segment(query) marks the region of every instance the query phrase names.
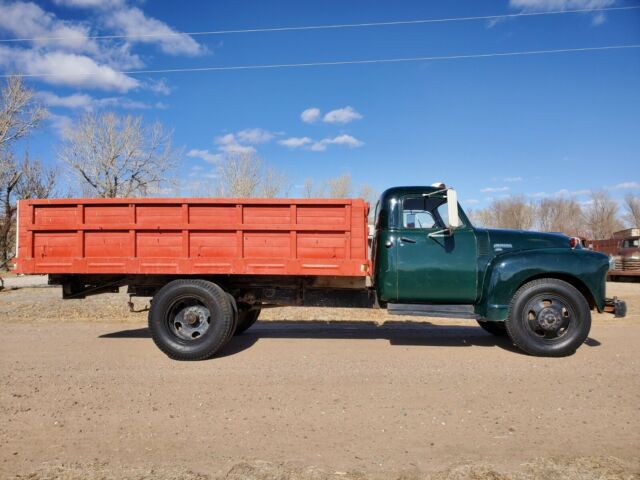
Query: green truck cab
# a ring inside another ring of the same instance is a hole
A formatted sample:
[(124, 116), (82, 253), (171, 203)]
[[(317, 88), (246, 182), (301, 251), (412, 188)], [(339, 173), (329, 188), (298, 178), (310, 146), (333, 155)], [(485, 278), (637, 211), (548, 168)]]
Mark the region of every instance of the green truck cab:
[(561, 234), (476, 228), (471, 223), (458, 203), (455, 191), (441, 184), (436, 186), (397, 187), (386, 190), (381, 196), (376, 207), (372, 249), (373, 283), (379, 304), (395, 314), (425, 315), (470, 318), (476, 319), (483, 328), (494, 334), (508, 334), (518, 347), (533, 355), (560, 356), (570, 354), (588, 337), (591, 321), (591, 310), (608, 311), (622, 318), (626, 313), (626, 304), (619, 300), (605, 298), (606, 275), (611, 263), (606, 255), (583, 249), (578, 241)]

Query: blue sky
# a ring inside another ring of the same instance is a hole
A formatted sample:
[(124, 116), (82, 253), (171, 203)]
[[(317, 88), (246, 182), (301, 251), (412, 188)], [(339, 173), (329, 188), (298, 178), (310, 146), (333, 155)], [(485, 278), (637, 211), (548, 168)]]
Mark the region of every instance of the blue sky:
[[(53, 163), (62, 125), (68, 124), (88, 109), (111, 109), (160, 121), (174, 130), (174, 140), (186, 153), (179, 175), (185, 188), (195, 176), (206, 179), (225, 150), (254, 149), (266, 161), (289, 173), (294, 197), (307, 176), (320, 180), (350, 172), (355, 183), (368, 183), (379, 191), (394, 185), (444, 182), (456, 186), (465, 205), (477, 208), (502, 195), (517, 194), (539, 197), (566, 192), (584, 200), (587, 190), (607, 188), (618, 197), (640, 189), (640, 49), (366, 65), (351, 65), (284, 69), (128, 75), (119, 71), (418, 57), (640, 44), (640, 9), (523, 17), (491, 21), (486, 20), (356, 28), (147, 38), (144, 42), (134, 39), (90, 39), (92, 35), (186, 32), (479, 16), (584, 8), (632, 6), (640, 3), (620, 0), (372, 1), (218, 1), (54, 0), (31, 3), (0, 0), (0, 39), (64, 36), (63, 40), (0, 43), (1, 73), (54, 73), (59, 76), (27, 79), (54, 115), (25, 146), (46, 163)], [(79, 77), (76, 72), (90, 70), (96, 75)]]

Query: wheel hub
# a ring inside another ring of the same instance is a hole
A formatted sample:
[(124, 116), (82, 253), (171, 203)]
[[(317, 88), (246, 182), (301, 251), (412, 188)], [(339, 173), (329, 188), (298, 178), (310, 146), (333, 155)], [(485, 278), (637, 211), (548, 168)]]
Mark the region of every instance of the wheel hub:
[(543, 330), (548, 331), (554, 331), (558, 330), (561, 326), (563, 322), (563, 316), (561, 310), (553, 306), (549, 306), (542, 309), (538, 314), (536, 319), (538, 324)]
[(210, 323), (210, 312), (206, 307), (197, 305), (186, 307), (179, 311), (171, 323), (171, 327), (175, 334), (181, 338), (188, 340), (194, 340), (205, 334), (209, 327)]

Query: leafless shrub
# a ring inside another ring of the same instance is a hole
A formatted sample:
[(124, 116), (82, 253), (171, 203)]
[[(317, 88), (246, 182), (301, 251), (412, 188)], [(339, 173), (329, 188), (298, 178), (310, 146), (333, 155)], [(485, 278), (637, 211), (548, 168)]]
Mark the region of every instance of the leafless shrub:
[(172, 132), (165, 131), (161, 124), (157, 122), (150, 125), (143, 124), (141, 117), (124, 116), (120, 117), (112, 113), (104, 113), (98, 114), (89, 112), (68, 132), (58, 155), (60, 160), (70, 168), (78, 180), (78, 187), (93, 196), (101, 198), (131, 197), (144, 196), (170, 183), (167, 177), (169, 173), (177, 164), (178, 153), (172, 149)]

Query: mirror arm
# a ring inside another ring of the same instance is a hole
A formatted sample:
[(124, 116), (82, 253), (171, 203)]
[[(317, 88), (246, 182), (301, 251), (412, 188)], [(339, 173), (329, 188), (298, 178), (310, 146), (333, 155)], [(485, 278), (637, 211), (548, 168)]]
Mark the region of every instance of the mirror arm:
[(439, 237), (451, 236), (453, 233), (452, 229), (448, 228), (444, 228), (446, 229), (439, 230), (428, 234), (428, 238)]

